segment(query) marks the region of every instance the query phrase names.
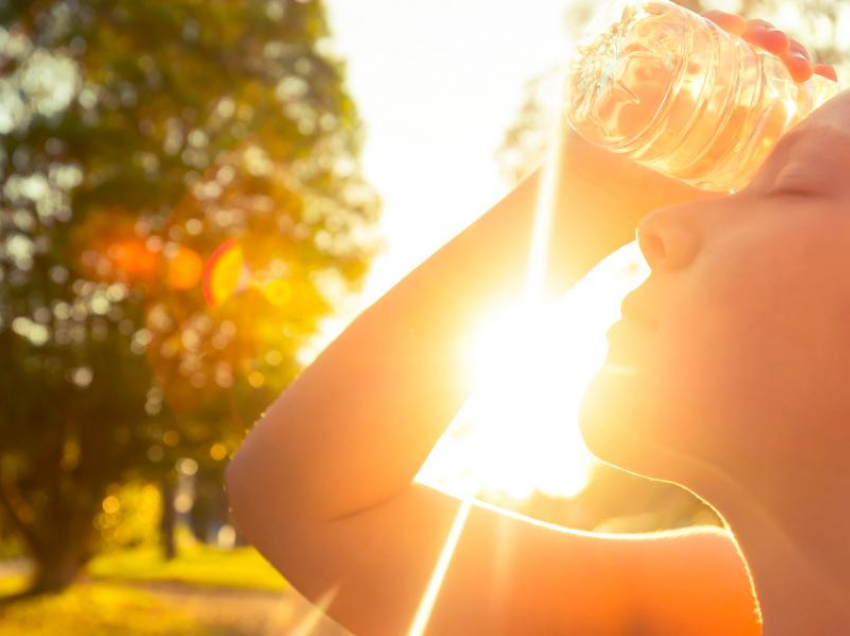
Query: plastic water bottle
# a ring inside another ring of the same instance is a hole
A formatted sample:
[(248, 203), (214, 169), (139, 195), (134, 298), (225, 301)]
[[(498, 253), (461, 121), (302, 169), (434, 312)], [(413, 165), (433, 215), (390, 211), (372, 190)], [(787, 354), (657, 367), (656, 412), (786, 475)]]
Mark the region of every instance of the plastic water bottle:
[(746, 185), (781, 136), (814, 109), (842, 90), (839, 84), (816, 74), (804, 84), (795, 82), (781, 59), (731, 34), (709, 20), (666, 0), (619, 1), (611, 4), (595, 20), (570, 61), (567, 83), (567, 118), (576, 132), (592, 143), (629, 155), (635, 161), (705, 190), (736, 192)]

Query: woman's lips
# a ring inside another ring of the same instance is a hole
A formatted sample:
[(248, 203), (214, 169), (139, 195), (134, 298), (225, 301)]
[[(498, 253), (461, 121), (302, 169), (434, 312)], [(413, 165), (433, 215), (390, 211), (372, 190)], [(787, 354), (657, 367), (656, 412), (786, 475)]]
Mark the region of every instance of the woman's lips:
[(610, 345), (614, 345), (624, 341), (633, 339), (635, 334), (636, 329), (627, 321), (623, 319), (619, 319), (607, 330), (606, 337)]
[(635, 364), (645, 360), (646, 350), (651, 332), (632, 321), (625, 319), (620, 319), (613, 324), (607, 332), (606, 337), (609, 344), (606, 360), (627, 364)]
[(658, 325), (657, 321), (648, 310), (646, 299), (638, 299), (637, 295), (639, 290), (635, 290), (624, 298), (620, 307), (622, 319), (624, 321), (638, 325), (647, 330), (652, 330), (656, 329)]

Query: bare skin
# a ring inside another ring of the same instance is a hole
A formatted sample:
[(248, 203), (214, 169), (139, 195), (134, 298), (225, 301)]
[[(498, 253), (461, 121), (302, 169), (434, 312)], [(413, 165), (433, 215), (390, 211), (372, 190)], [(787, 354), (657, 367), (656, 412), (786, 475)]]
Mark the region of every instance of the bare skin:
[(850, 487), (850, 398), (848, 394), (850, 290), (846, 283), (850, 265), (850, 92), (845, 90), (784, 137), (751, 186), (728, 198), (663, 207), (644, 218), (638, 228), (638, 239), (653, 274), (623, 302), (624, 321), (612, 334), (609, 359), (585, 396), (581, 428), (592, 450), (605, 460), (638, 473), (682, 484), (713, 504), (729, 524), (747, 560), (764, 617), (765, 634), (850, 634), (850, 520), (845, 503)]
[[(465, 370), (463, 341), (490, 307), (522, 296), (539, 175), (539, 171), (362, 313), (272, 405), (228, 467), (227, 484), (236, 520), (253, 544), (310, 600), (332, 597), (327, 613), (356, 634), (402, 634), (408, 631), (460, 502), (412, 480), (472, 388)], [(482, 505), (472, 507), (429, 623), (429, 634), (611, 634), (615, 633), (758, 634), (760, 629), (748, 572), (730, 535), (716, 530), (618, 537), (587, 534), (529, 522)], [(693, 189), (589, 145), (571, 134), (565, 136), (546, 287), (551, 295), (565, 292), (607, 254), (629, 241), (642, 217), (642, 247), (659, 268), (651, 219), (662, 218), (651, 210), (720, 209), (732, 199)], [(613, 424), (594, 409), (593, 398), (617, 388), (602, 372), (586, 405), (586, 432), (602, 458), (619, 463), (604, 430)], [(757, 42), (759, 29), (745, 26), (743, 34)], [(772, 35), (768, 46), (784, 45)], [(621, 463), (632, 471), (644, 465)], [(726, 14), (710, 16), (720, 22)]]

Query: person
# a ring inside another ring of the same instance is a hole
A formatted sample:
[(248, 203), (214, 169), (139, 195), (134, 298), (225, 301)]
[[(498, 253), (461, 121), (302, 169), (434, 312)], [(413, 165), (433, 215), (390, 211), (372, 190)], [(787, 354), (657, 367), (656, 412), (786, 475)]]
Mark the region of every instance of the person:
[[(546, 293), (563, 293), (605, 256), (636, 235), (652, 275), (622, 303), (624, 318), (612, 331), (609, 355), (583, 398), (580, 427), (590, 448), (600, 459), (641, 475), (681, 484), (714, 505), (731, 528), (617, 536), (578, 532), (533, 522), (481, 504), (470, 509), (428, 622), (429, 634), (750, 634), (850, 634), (850, 460), (850, 354), (850, 185), (850, 92), (843, 92), (805, 119), (782, 139), (751, 184), (732, 196), (710, 193), (682, 184), (565, 134), (549, 250)], [(522, 295), (539, 170), (362, 313), (270, 407), (229, 464), (226, 481), (235, 520), (251, 542), (306, 598), (330, 600), (326, 613), (356, 634), (404, 634), (409, 630), (461, 502), (412, 480), (472, 388), (463, 367), (464, 341), (485, 309)], [(832, 67), (812, 67), (802, 46), (764, 22), (713, 11), (705, 17), (782, 57), (798, 82), (817, 72), (835, 80)]]

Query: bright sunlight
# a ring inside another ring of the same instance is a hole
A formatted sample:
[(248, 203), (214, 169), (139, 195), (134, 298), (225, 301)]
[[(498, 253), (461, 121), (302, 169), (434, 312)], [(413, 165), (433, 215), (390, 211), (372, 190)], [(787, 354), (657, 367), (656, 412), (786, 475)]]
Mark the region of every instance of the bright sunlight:
[[(556, 303), (547, 305), (542, 298), (542, 287), (548, 255), (546, 251), (554, 206), (555, 182), (562, 151), (560, 143), (549, 142), (537, 198), (524, 297), (514, 305), (495, 309), (469, 337), (468, 358), (475, 389), (417, 476), (417, 480), (463, 498), (479, 496), (497, 500), (504, 497), (520, 501), (537, 492), (552, 498), (569, 498), (581, 492), (587, 484), (593, 459), (582, 441), (576, 420), (582, 394), (606, 354), (605, 331), (619, 316), (619, 305), (624, 295), (648, 275), (648, 269), (634, 243), (609, 256)], [(539, 98), (546, 115), (549, 141), (563, 139), (564, 68), (560, 68), (545, 86)]]
[(585, 488), (592, 459), (580, 440), (576, 417), (582, 393), (604, 356), (605, 346), (600, 337), (617, 316), (618, 300), (636, 282), (628, 275), (639, 273), (641, 258), (634, 259), (634, 250), (620, 250), (551, 307), (543, 301), (542, 288), (555, 196), (555, 177), (558, 173), (564, 122), (556, 108), (549, 113), (550, 142), (539, 186), (531, 238), (525, 294), (519, 304), (499, 310), (470, 336), (469, 363), (475, 388), (416, 478), (463, 499), (410, 628), (409, 636), (422, 636), (471, 507), (471, 498), (504, 494), (514, 499), (523, 499), (538, 491), (550, 497), (572, 497)]
[(477, 388), (430, 456), (416, 480), (459, 496), (484, 494), (524, 499), (536, 491), (551, 497), (570, 497), (580, 492), (587, 483), (588, 472), (594, 461), (582, 442), (576, 419), (582, 393), (606, 354), (605, 330), (617, 319), (621, 298), (649, 273), (634, 242), (610, 256), (573, 289), (552, 306), (529, 309), (521, 305), (501, 308), (485, 321), (470, 340), (470, 365)]

